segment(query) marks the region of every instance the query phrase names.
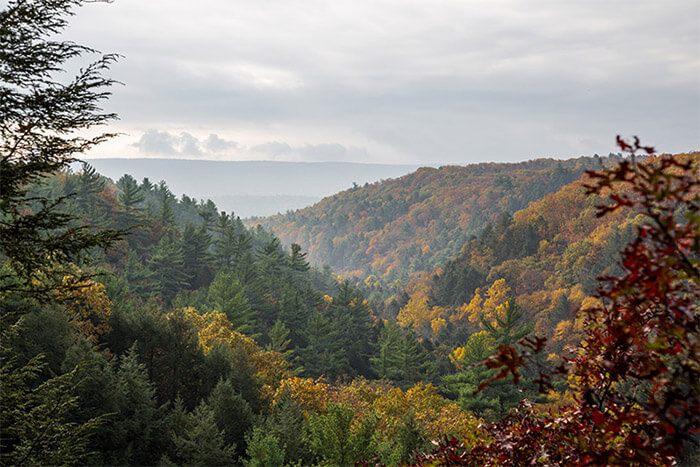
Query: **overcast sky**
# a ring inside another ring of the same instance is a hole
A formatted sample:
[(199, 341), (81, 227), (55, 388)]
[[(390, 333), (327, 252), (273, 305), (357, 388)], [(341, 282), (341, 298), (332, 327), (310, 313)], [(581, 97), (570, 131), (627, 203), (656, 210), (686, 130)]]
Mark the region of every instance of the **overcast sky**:
[(110, 4), (88, 4), (78, 10), (65, 37), (123, 57), (109, 73), (126, 85), (117, 87), (106, 108), (122, 118), (110, 128), (126, 134), (98, 148), (91, 156), (166, 157), (236, 160), (356, 161), (390, 163), (458, 163), (523, 160), (538, 157), (569, 157), (614, 151), (615, 134), (634, 135), (668, 153), (700, 149), (700, 4), (697, 0), (576, 1), (310, 0), (116, 0)]

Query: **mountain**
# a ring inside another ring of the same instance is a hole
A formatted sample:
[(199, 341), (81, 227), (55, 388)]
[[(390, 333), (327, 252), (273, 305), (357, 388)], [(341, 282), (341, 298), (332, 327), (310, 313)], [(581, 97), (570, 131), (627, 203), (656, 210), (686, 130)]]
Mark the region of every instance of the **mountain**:
[[(410, 323), (421, 335), (452, 345), (462, 345), (463, 337), (480, 330), (480, 314), (487, 315), (508, 300), (515, 299), (523, 313), (523, 319), (532, 325), (535, 334), (549, 338), (550, 351), (559, 354), (566, 345), (577, 345), (581, 337), (580, 316), (575, 316), (575, 311), (583, 305), (591, 303), (593, 293), (599, 285), (598, 277), (620, 275), (619, 252), (636, 236), (637, 228), (645, 219), (633, 210), (623, 209), (599, 218), (595, 207), (603, 201), (595, 195), (587, 195), (584, 186), (589, 178), (584, 176), (511, 215), (502, 214), (493, 226), (489, 225), (477, 236), (467, 241), (457, 256), (429, 273), (415, 274), (407, 287), (398, 316), (399, 323)], [(696, 167), (700, 162), (700, 153), (674, 155), (680, 161), (693, 160)], [(369, 293), (374, 293), (367, 283)]]
[(99, 173), (116, 181), (127, 173), (139, 181), (147, 177), (152, 183), (165, 179), (172, 192), (179, 196), (185, 194), (196, 199), (213, 199), (221, 210), (234, 211), (239, 217), (264, 216), (308, 206), (324, 197), (352, 186), (375, 182), (382, 179), (401, 176), (417, 169), (418, 165), (395, 165), (337, 162), (226, 161), (189, 160), (177, 159), (134, 159), (113, 158), (109, 159), (93, 159), (87, 160)]
[(336, 272), (346, 275), (364, 277), (374, 274), (388, 281), (407, 278), (415, 272), (431, 270), (458, 254), (469, 237), (478, 234), (487, 223), (494, 223), (502, 212), (513, 213), (580, 177), (585, 170), (599, 167), (602, 159), (582, 157), (563, 161), (543, 159), (512, 164), (488, 163), (465, 166), (446, 166), (438, 168), (421, 168), (411, 174), (361, 187), (357, 186), (327, 198), (312, 206), (293, 212), (253, 221), (272, 231), (286, 244), (298, 243), (307, 251), (311, 262), (330, 265)]

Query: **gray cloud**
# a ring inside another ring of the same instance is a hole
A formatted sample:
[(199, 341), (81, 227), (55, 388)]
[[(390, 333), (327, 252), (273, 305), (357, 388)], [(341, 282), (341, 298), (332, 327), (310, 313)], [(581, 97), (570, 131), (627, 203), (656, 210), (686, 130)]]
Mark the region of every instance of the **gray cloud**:
[[(626, 132), (638, 134), (646, 141), (668, 151), (698, 150), (700, 117), (700, 4), (695, 0), (656, 1), (652, 0), (592, 0), (588, 2), (448, 0), (443, 2), (384, 0), (341, 2), (322, 0), (272, 0), (268, 2), (232, 2), (225, 0), (186, 2), (151, 0), (144, 2), (118, 2), (108, 5), (88, 5), (77, 12), (70, 38), (127, 57), (114, 67), (114, 77), (128, 85), (116, 90), (108, 106), (121, 115), (123, 124), (144, 128), (199, 128), (221, 137), (194, 141), (181, 135), (151, 134), (137, 146), (143, 153), (200, 156), (247, 152), (270, 158), (383, 158), (382, 147), (410, 162), (463, 161), (542, 155), (564, 156), (612, 150), (614, 134)], [(298, 136), (294, 142), (276, 132), (283, 127)], [(331, 141), (336, 143), (303, 145), (304, 141)], [(246, 130), (256, 134), (247, 141), (243, 135)], [(229, 141), (231, 130), (241, 145)]]
[(141, 154), (159, 156), (218, 158), (221, 154), (238, 156), (247, 159), (267, 159), (293, 161), (349, 161), (358, 162), (371, 160), (367, 149), (353, 146), (349, 147), (336, 143), (306, 144), (295, 146), (285, 142), (273, 141), (248, 147), (233, 141), (226, 140), (215, 134), (211, 134), (206, 138), (201, 140), (187, 132), (182, 132), (177, 135), (164, 131), (150, 129), (143, 133), (139, 140), (131, 145), (138, 149)]
[(182, 132), (178, 135), (171, 134), (167, 131), (159, 131), (154, 129), (150, 129), (143, 133), (139, 140), (131, 145), (137, 148), (142, 154), (153, 155), (182, 156), (192, 156), (213, 155), (239, 146), (236, 142), (224, 140), (215, 134), (210, 134), (206, 139), (201, 141), (191, 134), (186, 132)]

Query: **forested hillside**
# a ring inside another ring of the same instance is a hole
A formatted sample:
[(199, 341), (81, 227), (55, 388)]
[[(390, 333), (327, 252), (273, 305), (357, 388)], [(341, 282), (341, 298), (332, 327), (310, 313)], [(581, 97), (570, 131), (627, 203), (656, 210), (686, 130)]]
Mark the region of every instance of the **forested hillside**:
[(309, 259), (312, 263), (330, 265), (337, 273), (364, 278), (373, 274), (385, 281), (404, 280), (414, 272), (432, 270), (456, 255), (470, 236), (478, 234), (488, 222), (494, 223), (502, 212), (512, 213), (579, 178), (585, 170), (600, 167), (600, 158), (581, 158), (562, 161), (543, 159), (515, 164), (484, 164), (421, 169), (407, 176), (354, 188), (324, 199), (313, 206), (295, 212), (252, 221), (272, 231), (286, 244), (297, 243), (309, 252)]
[(316, 256), (334, 258), (351, 283), (328, 267), (311, 267), (304, 246), (293, 242), (287, 246), (261, 225), (247, 228), (235, 213), (220, 211), (212, 201), (174, 195), (167, 184), (125, 174), (113, 183), (84, 162), (76, 171), (77, 156), (112, 135), (79, 136), (116, 116), (99, 110), (113, 81), (101, 75), (118, 57), (103, 55), (67, 83), (53, 79), (67, 60), (95, 52), (74, 43), (46, 39), (64, 28), (79, 0), (13, 1), (0, 15), (0, 57), (3, 121), (0, 127), (0, 460), (3, 465), (613, 465), (697, 465), (697, 435), (700, 431), (700, 355), (698, 309), (700, 301), (700, 154), (656, 155), (653, 148), (616, 138), (625, 157), (614, 157), (597, 171), (583, 169), (600, 161), (586, 159), (423, 169), (402, 179), (350, 190), (287, 217), (296, 236), (307, 222)]

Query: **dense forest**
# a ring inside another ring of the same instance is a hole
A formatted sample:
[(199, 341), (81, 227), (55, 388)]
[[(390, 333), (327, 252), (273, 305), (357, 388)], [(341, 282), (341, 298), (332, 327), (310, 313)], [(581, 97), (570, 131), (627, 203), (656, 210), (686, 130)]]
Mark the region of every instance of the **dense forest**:
[(654, 149), (618, 138), (619, 156), (419, 170), (407, 177), (348, 190), (307, 209), (247, 225), (233, 212), (221, 212), (213, 201), (174, 196), (166, 181), (137, 180), (128, 173), (113, 182), (85, 163), (73, 171), (78, 155), (111, 135), (88, 138), (75, 133), (115, 118), (98, 108), (112, 82), (101, 75), (117, 57), (104, 55), (66, 85), (51, 78), (67, 59), (92, 52), (74, 43), (49, 41), (46, 37), (66, 26), (74, 1), (14, 2), (0, 14), (2, 55), (3, 104), (0, 215), (0, 460), (6, 465), (377, 465), (672, 464), (697, 462), (700, 361), (697, 308), (700, 298), (700, 181), (697, 176), (700, 154), (656, 155)]
[(389, 284), (397, 279), (404, 281), (411, 273), (432, 270), (457, 254), (467, 239), (479, 233), (486, 224), (495, 222), (502, 213), (512, 214), (538, 199), (579, 178), (585, 170), (600, 168), (601, 160), (598, 156), (562, 161), (543, 159), (515, 164), (482, 164), (459, 167), (422, 168), (413, 173), (400, 178), (352, 188), (325, 199), (311, 207), (282, 215), (252, 221), (275, 233), (284, 243), (297, 243), (306, 247), (312, 262), (329, 265), (340, 274), (365, 277), (373, 274)]

